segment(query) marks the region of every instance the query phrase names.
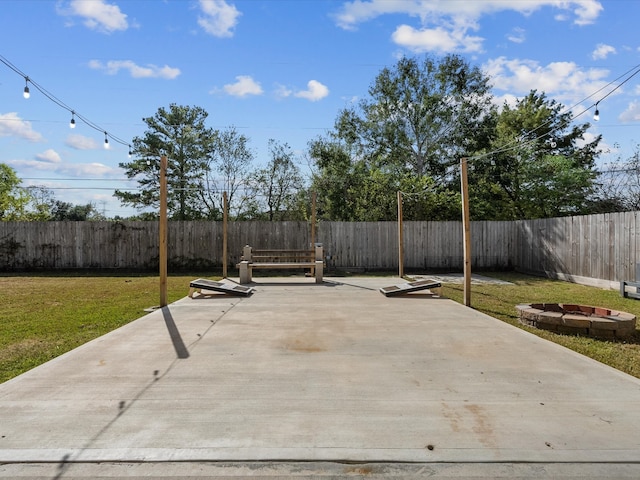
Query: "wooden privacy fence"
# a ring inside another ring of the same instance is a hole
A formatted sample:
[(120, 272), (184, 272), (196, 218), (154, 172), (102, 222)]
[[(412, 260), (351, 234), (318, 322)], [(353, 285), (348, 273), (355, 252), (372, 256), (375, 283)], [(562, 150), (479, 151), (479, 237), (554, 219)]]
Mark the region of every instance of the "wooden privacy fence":
[[(614, 281), (635, 280), (636, 262), (640, 261), (640, 223), (637, 219), (638, 211), (600, 215), (506, 222), (471, 222), (472, 250), (472, 268), (476, 270), (515, 269), (538, 274), (564, 277), (579, 276)], [(108, 268), (152, 271), (158, 267), (159, 229), (157, 222), (0, 222), (0, 269), (6, 271), (40, 269), (101, 269)], [(396, 222), (319, 222), (315, 241), (323, 244), (329, 269), (398, 270), (398, 234)], [(461, 271), (463, 265), (462, 222), (404, 222), (404, 265), (407, 272), (436, 270)], [(169, 269), (200, 270), (219, 268), (222, 264), (223, 222), (186, 221), (169, 223)], [(308, 222), (230, 222), (228, 226), (228, 264), (233, 268), (238, 261), (244, 244), (250, 244), (256, 248), (307, 249), (310, 245), (310, 230)]]

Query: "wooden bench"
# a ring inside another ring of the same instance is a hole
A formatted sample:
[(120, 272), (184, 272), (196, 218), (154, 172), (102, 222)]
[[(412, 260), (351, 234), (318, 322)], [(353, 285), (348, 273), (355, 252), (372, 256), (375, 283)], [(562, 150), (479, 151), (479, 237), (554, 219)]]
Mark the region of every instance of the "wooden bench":
[(316, 283), (322, 283), (324, 266), (323, 255), (323, 246), (317, 246), (313, 249), (307, 250), (257, 250), (246, 244), (243, 250), (242, 261), (236, 265), (239, 270), (239, 276), (240, 284), (252, 283), (252, 269), (297, 269), (301, 268), (315, 271), (315, 277)]
[(640, 292), (639, 290), (640, 286), (640, 282), (630, 281), (620, 281), (620, 293), (622, 297), (627, 298), (640, 299)]

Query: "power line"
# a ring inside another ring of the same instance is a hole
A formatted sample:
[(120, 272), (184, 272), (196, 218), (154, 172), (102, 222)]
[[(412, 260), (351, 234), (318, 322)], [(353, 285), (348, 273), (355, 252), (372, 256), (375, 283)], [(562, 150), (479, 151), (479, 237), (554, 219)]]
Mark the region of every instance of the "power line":
[[(610, 82), (582, 100), (570, 107), (564, 109), (562, 113), (573, 110), (574, 108), (593, 97), (613, 84), (627, 75), (627, 77), (606, 94), (597, 101), (577, 114), (572, 116), (570, 121), (574, 121), (595, 106), (597, 112), (598, 104), (616, 91), (640, 72), (640, 63), (625, 72)], [(466, 161), (473, 161), (482, 159), (499, 153), (503, 153), (514, 150), (518, 148), (532, 144), (544, 137), (549, 135), (556, 130), (552, 130), (522, 143), (519, 138), (508, 143), (503, 147), (487, 153), (468, 157)], [(548, 121), (540, 125), (527, 133), (531, 134), (550, 124), (553, 120), (549, 119)]]

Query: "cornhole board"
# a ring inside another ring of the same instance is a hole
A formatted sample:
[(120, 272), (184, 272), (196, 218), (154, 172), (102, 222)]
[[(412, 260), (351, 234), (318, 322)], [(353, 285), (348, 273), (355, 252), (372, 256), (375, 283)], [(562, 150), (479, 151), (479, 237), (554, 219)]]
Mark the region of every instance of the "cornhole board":
[(379, 289), (386, 297), (400, 295), (423, 290), (429, 289), (440, 288), (442, 283), (431, 280), (420, 280), (422, 281), (411, 282), (395, 285), (387, 287), (383, 287)]
[(204, 279), (197, 279), (190, 282), (190, 288), (189, 297), (192, 298), (195, 292), (201, 293), (201, 290), (205, 290), (218, 292), (236, 296), (247, 296), (253, 293), (254, 289), (250, 287), (245, 287), (240, 285), (225, 283)]

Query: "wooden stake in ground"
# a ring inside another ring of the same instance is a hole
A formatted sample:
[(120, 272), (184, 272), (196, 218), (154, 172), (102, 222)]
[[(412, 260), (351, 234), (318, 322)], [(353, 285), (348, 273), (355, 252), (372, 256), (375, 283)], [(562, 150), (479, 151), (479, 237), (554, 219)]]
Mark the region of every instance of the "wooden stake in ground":
[(167, 203), (167, 157), (162, 155), (160, 165), (160, 202), (159, 225), (159, 263), (160, 285), (160, 306), (164, 308), (167, 304), (167, 263), (168, 255), (167, 250), (168, 238)]
[(223, 250), (222, 254), (223, 260), (223, 278), (227, 278), (227, 252), (228, 246), (227, 242), (228, 228), (228, 200), (227, 193), (226, 190), (223, 194)]
[(399, 270), (399, 277), (403, 279), (404, 273), (404, 259), (403, 236), (403, 225), (402, 196), (402, 192), (398, 190), (397, 194), (398, 210), (398, 236)]
[(464, 258), (464, 306), (471, 306), (471, 243), (470, 230), (469, 207), (468, 187), (467, 166), (467, 158), (461, 158), (461, 176), (463, 231), (463, 236), (464, 240), (463, 244)]

